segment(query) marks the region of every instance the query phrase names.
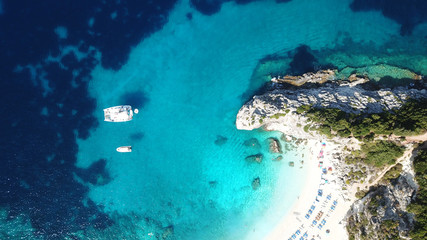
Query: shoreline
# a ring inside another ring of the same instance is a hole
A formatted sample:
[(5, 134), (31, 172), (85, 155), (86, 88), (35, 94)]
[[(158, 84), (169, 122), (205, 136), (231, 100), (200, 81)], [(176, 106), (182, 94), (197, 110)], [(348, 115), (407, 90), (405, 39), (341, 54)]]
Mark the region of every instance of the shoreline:
[[(374, 169), (366, 163), (364, 167), (345, 162), (346, 156), (356, 150), (360, 150), (362, 144), (357, 138), (341, 136), (333, 131), (328, 131), (327, 127), (312, 121), (303, 113), (311, 108), (336, 108), (341, 112), (357, 114), (362, 113), (372, 114), (402, 107), (410, 99), (419, 99), (427, 97), (425, 90), (400, 87), (391, 89), (369, 90), (356, 85), (360, 83), (345, 83), (329, 84), (320, 87), (294, 90), (282, 89), (274, 89), (264, 94), (255, 96), (240, 109), (236, 117), (236, 128), (243, 130), (253, 130), (261, 127), (268, 131), (279, 131), (291, 138), (309, 141), (310, 156), (305, 167), (308, 167), (306, 179), (301, 184), (300, 196), (292, 202), (290, 210), (283, 215), (280, 222), (262, 239), (268, 240), (285, 239), (348, 239), (347, 226), (348, 216), (360, 210), (351, 206), (372, 186), (378, 184), (382, 177), (393, 167), (398, 163), (403, 164), (405, 178), (415, 189), (414, 176), (410, 160), (413, 150), (412, 142), (427, 140), (427, 132), (416, 136), (407, 137), (400, 142), (406, 149), (402, 157), (389, 166), (383, 169)], [(328, 135), (327, 146), (322, 153), (323, 169), (318, 169), (318, 160), (319, 146), (324, 140), (323, 134)], [(384, 136), (380, 134), (375, 140), (399, 141), (398, 135)], [(397, 218), (402, 219), (397, 210), (392, 210)], [(402, 200), (402, 206), (406, 206), (406, 202)], [(317, 132), (316, 128), (322, 131)]]
[[(307, 146), (310, 150), (310, 155), (304, 165), (308, 168), (306, 178), (303, 184), (302, 190), (299, 196), (295, 201), (289, 211), (272, 230), (262, 239), (267, 240), (292, 239), (293, 235), (298, 239), (305, 235), (309, 239), (313, 238), (318, 239), (346, 239), (348, 238), (345, 226), (342, 221), (351, 205), (351, 201), (346, 201), (345, 193), (341, 188), (337, 180), (338, 174), (334, 172), (335, 168), (335, 164), (338, 164), (337, 159), (333, 158), (339, 149), (339, 145), (325, 141), (326, 146), (323, 146), (322, 141), (316, 140), (308, 140)], [(332, 171), (327, 171), (327, 174), (322, 174), (322, 167), (319, 167), (319, 161), (323, 161), (323, 168), (327, 168), (332, 167)], [(309, 211), (314, 205), (314, 209), (306, 218)], [(318, 193), (318, 189), (322, 190), (322, 197)], [(317, 218), (316, 224), (313, 225), (313, 221)], [(323, 226), (319, 230), (319, 225)], [(325, 233), (327, 229), (330, 233)], [(321, 224), (324, 219), (326, 222)], [(330, 208), (334, 206), (333, 210)]]

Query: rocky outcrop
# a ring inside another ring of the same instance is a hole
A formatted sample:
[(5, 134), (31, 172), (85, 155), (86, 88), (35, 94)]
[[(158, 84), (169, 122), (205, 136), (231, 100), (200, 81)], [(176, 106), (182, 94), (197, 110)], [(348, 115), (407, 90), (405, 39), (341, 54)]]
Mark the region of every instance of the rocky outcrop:
[(275, 77), (270, 80), (274, 83), (287, 83), (296, 86), (300, 86), (306, 83), (319, 83), (321, 84), (326, 82), (327, 81), (335, 79), (335, 71), (331, 70), (321, 70), (321, 71), (314, 73), (306, 73), (301, 76), (287, 76), (275, 78), (277, 77)]
[(253, 190), (257, 190), (260, 186), (261, 185), (260, 182), (260, 178), (258, 177), (256, 178), (252, 181), (252, 186)]
[(407, 212), (406, 209), (413, 197), (415, 190), (404, 176), (400, 176), (395, 180), (386, 185), (382, 185), (371, 191), (363, 198), (355, 202), (352, 207), (347, 218), (348, 223), (347, 228), (349, 235), (357, 239), (397, 239), (397, 237), (405, 238), (414, 225), (414, 219), (413, 214)]
[(245, 158), (246, 161), (251, 162), (261, 163), (263, 158), (263, 155), (261, 154), (254, 154), (256, 155), (251, 155)]
[(282, 153), (281, 147), (280, 143), (278, 139), (274, 138), (270, 137), (272, 138), (268, 138), (269, 144), (269, 151), (272, 153)]
[(161, 234), (160, 239), (165, 240), (169, 239), (173, 239), (174, 229), (172, 225), (170, 226), (169, 226), (163, 229), (163, 232)]
[(279, 130), (288, 135), (298, 138), (313, 139), (312, 135), (303, 129), (307, 122), (307, 118), (298, 113), (298, 108), (304, 105), (309, 105), (314, 107), (333, 108), (337, 108), (349, 113), (378, 113), (387, 110), (398, 108), (410, 98), (416, 98), (427, 97), (427, 91), (424, 89), (420, 90), (407, 88), (385, 89), (374, 91), (366, 90), (358, 85), (354, 86), (350, 86), (348, 82), (340, 84), (334, 83), (328, 83), (318, 88), (290, 90), (277, 89), (259, 96), (255, 96), (240, 109), (236, 118), (236, 125), (238, 129), (249, 130), (255, 129), (263, 126), (266, 130)]
[[(311, 131), (311, 127), (315, 127), (320, 125), (309, 121), (303, 112), (311, 107), (320, 108), (336, 108), (348, 113), (378, 113), (399, 108), (410, 99), (427, 98), (427, 90), (404, 87), (376, 90), (368, 89), (361, 85), (370, 80), (353, 75), (348, 81), (342, 81), (338, 82), (330, 81), (314, 88), (280, 89), (275, 89), (262, 95), (255, 96), (240, 109), (236, 118), (237, 129), (250, 130), (262, 127), (266, 130), (281, 131), (287, 139), (310, 139), (323, 142), (324, 137), (315, 131)], [(401, 163), (401, 176), (394, 180), (375, 187), (363, 198), (354, 203), (346, 219), (348, 231), (351, 239), (392, 239), (407, 236), (414, 223), (414, 217), (405, 210), (411, 201), (416, 187), (413, 183), (413, 176), (410, 164)], [(382, 178), (375, 173), (376, 169), (371, 171), (362, 164), (346, 164), (344, 160), (347, 154), (356, 149), (360, 149), (360, 141), (351, 137), (345, 138), (336, 136), (329, 140), (334, 144), (330, 154), (330, 164), (334, 170), (331, 174), (331, 181), (338, 189), (342, 189), (341, 196), (349, 205), (356, 200), (355, 193), (359, 191), (357, 181), (363, 188), (363, 195), (370, 186), (379, 183), (374, 181)], [(287, 80), (319, 83), (323, 82), (321, 76), (334, 77), (326, 73), (320, 72), (320, 76), (316, 74), (307, 74)], [(290, 167), (295, 167), (295, 162), (288, 162)], [(286, 152), (287, 143), (284, 147)], [(373, 182), (369, 181), (372, 176)]]

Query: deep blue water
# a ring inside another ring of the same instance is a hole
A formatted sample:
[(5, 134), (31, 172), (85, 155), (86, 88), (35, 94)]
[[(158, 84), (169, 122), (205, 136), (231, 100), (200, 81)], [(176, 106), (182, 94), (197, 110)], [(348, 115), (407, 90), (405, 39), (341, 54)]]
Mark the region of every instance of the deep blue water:
[[(119, 70), (128, 60), (131, 49), (143, 40), (162, 28), (168, 21), (169, 14), (174, 8), (178, 1), (109, 1), (105, 2), (68, 0), (61, 1), (49, 0), (44, 1), (2, 0), (0, 15), (0, 100), (1, 104), (0, 111), (2, 118), (0, 126), (0, 208), (8, 214), (2, 225), (21, 217), (28, 220), (32, 226), (31, 234), (46, 239), (80, 238), (73, 233), (91, 228), (103, 230), (115, 224), (115, 219), (103, 211), (105, 207), (87, 198), (90, 189), (75, 177), (96, 186), (106, 185), (114, 179), (106, 168), (108, 159), (92, 159), (93, 164), (87, 168), (76, 168), (78, 146), (76, 140), (89, 138), (92, 131), (101, 124), (95, 116), (97, 101), (89, 95), (88, 86), (91, 81), (91, 72), (99, 64), (106, 69)], [(410, 39), (416, 26), (427, 23), (427, 1), (418, 0), (396, 1), (376, 0), (372, 1), (355, 0), (347, 6), (353, 12), (376, 12), (398, 24), (400, 28), (398, 35)], [(290, 74), (297, 74), (337, 65), (335, 62), (319, 62), (306, 42), (282, 51), (279, 58), (270, 52), (257, 62), (285, 58), (289, 63), (280, 71)], [(191, 10), (186, 13), (187, 21), (198, 21), (192, 16), (199, 12), (209, 18), (220, 13), (224, 4), (237, 4), (242, 7), (256, 1), (244, 0), (226, 1), (216, 0), (190, 0)], [(143, 91), (130, 91), (120, 96), (122, 100), (142, 109), (150, 100)], [(264, 85), (259, 79), (251, 81), (242, 99), (246, 100)], [(0, 232), (0, 236), (12, 239), (24, 236), (22, 232), (12, 233)], [(128, 137), (133, 141), (144, 139), (144, 132), (136, 132)], [(336, 51), (355, 46), (350, 42), (344, 42)], [(80, 55), (65, 50), (67, 46), (72, 46), (79, 50)], [(427, 70), (405, 65), (406, 68), (419, 73)], [(277, 4), (289, 4), (298, 0), (276, 0)], [(61, 37), (56, 32), (66, 29), (65, 37)], [(331, 47), (326, 53), (335, 51)], [(332, 7), (330, 11), (338, 11)]]
[[(143, 38), (162, 27), (167, 20), (168, 13), (173, 7), (176, 1), (126, 1), (103, 3), (91, 1), (2, 1), (3, 12), (0, 16), (0, 50), (1, 54), (0, 65), (1, 79), (0, 98), (3, 103), (0, 111), (3, 116), (0, 127), (1, 143), (0, 206), (8, 211), (8, 220), (23, 214), (29, 217), (36, 234), (49, 239), (61, 239), (71, 233), (88, 227), (103, 228), (112, 224), (112, 220), (90, 201), (85, 205), (82, 201), (88, 189), (72, 177), (74, 173), (91, 183), (98, 173), (108, 179), (109, 175), (105, 170), (105, 160), (99, 159), (93, 166), (86, 170), (76, 168), (76, 137), (87, 138), (91, 128), (95, 128), (99, 124), (92, 114), (97, 103), (87, 94), (87, 85), (90, 80), (90, 71), (99, 62), (94, 57), (94, 51), (88, 47), (92, 46), (102, 53), (101, 63), (105, 68), (119, 69), (127, 59), (130, 49)], [(60, 57), (60, 63), (44, 61), (49, 56), (60, 56), (63, 48), (68, 45), (73, 45), (88, 56), (78, 60), (72, 52)], [(31, 84), (42, 81), (40, 75), (49, 80), (49, 87), (52, 91), (44, 98), (41, 84)], [(68, 34), (67, 39), (59, 39), (53, 30), (59, 26), (66, 27)], [(40, 65), (33, 76), (27, 68), (17, 73), (17, 66)], [(127, 98), (138, 104), (142, 104), (142, 100), (137, 100), (130, 94)], [(48, 114), (42, 114), (43, 107), (49, 108)], [(88, 25), (90, 19), (94, 19), (93, 27)], [(112, 19), (111, 13), (117, 13), (117, 18)]]

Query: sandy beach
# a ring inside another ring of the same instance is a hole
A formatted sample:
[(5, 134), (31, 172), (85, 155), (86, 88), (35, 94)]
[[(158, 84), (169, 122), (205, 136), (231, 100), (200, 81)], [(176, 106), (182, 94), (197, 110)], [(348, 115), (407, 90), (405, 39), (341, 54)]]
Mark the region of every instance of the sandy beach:
[(341, 222), (345, 216), (351, 204), (351, 201), (345, 201), (345, 196), (338, 183), (337, 176), (334, 172), (334, 164), (338, 164), (337, 159), (332, 158), (339, 149), (338, 145), (328, 142), (313, 140), (308, 140), (308, 146), (310, 150), (310, 155), (303, 167), (307, 168), (307, 176), (304, 183), (302, 183), (302, 191), (290, 211), (264, 239), (266, 240), (291, 239), (348, 239), (344, 224)]

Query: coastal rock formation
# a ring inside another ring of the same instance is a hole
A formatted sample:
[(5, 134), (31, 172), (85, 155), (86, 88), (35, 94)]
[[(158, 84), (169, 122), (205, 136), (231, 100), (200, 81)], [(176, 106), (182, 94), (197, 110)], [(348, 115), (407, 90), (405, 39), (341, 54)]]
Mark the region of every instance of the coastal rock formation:
[(326, 82), (326, 81), (335, 79), (335, 71), (331, 70), (322, 70), (316, 73), (306, 73), (301, 76), (285, 76), (282, 78), (277, 78), (275, 77), (271, 79), (272, 82), (277, 83), (287, 83), (296, 86), (300, 86), (306, 83), (319, 83), (321, 84)]
[(252, 181), (252, 187), (255, 191), (256, 190), (260, 187), (260, 178), (258, 177), (256, 178)]
[(161, 235), (160, 239), (165, 240), (169, 239), (173, 239), (174, 229), (175, 228), (171, 225), (163, 229), (163, 231)]
[(209, 186), (213, 188), (215, 188), (217, 186), (218, 182), (216, 181), (209, 181)]
[(414, 218), (413, 214), (407, 212), (406, 209), (413, 197), (415, 190), (404, 176), (401, 176), (387, 185), (382, 185), (371, 191), (363, 198), (355, 202), (349, 212), (347, 229), (350, 235), (355, 239), (398, 239), (398, 237), (408, 237), (408, 232), (414, 227)]
[[(312, 108), (336, 108), (346, 113), (359, 114), (381, 113), (388, 110), (392, 115), (410, 99), (416, 99), (427, 98), (427, 90), (420, 87), (425, 83), (420, 81), (418, 88), (401, 87), (378, 89), (371, 84), (365, 84), (370, 79), (356, 75), (350, 75), (351, 79), (344, 81), (329, 81), (321, 85), (314, 85), (310, 88), (284, 89), (275, 89), (261, 95), (255, 96), (240, 109), (236, 118), (236, 128), (244, 130), (250, 130), (262, 127), (266, 130), (279, 131), (284, 134), (282, 140), (292, 140), (288, 144), (294, 143), (298, 139), (306, 139), (310, 142), (321, 142), (323, 146), (329, 149), (319, 155), (318, 159), (327, 155), (328, 167), (327, 177), (322, 179), (321, 184), (327, 183), (339, 192), (339, 201), (342, 208), (334, 224), (347, 224), (347, 228), (350, 239), (396, 239), (400, 237), (405, 238), (414, 225), (414, 217), (406, 209), (415, 193), (414, 175), (410, 159), (413, 152), (413, 147), (401, 134), (378, 133), (368, 130), (364, 140), (387, 141), (406, 150), (399, 159), (394, 160), (386, 168), (359, 161), (351, 161), (350, 155), (358, 152), (364, 142), (354, 136), (352, 132), (342, 136), (337, 134), (337, 130), (327, 127), (327, 135), (320, 131), (323, 122), (312, 122), (306, 116), (306, 112)], [(317, 73), (303, 75), (302, 79), (313, 78), (313, 82), (319, 83)], [(362, 196), (368, 192), (364, 199), (355, 200)], [(294, 167), (295, 162), (288, 162), (289, 166)], [(286, 152), (288, 143), (283, 146)], [(319, 160), (319, 167), (324, 163)], [(329, 139), (325, 142), (325, 134)], [(296, 81), (301, 78), (295, 77)], [(426, 132), (424, 127), (421, 131)], [(377, 157), (377, 152), (373, 152)]]
[(281, 146), (279, 140), (275, 138), (268, 138), (269, 144), (269, 151), (272, 153), (282, 153)]
[(263, 158), (263, 155), (261, 154), (254, 154), (256, 155), (251, 155), (245, 158), (246, 161), (250, 162), (254, 162), (261, 163)]
[(277, 157), (272, 160), (274, 161), (280, 161), (284, 158), (283, 157), (282, 155), (278, 156)]
[(298, 113), (300, 107), (306, 105), (322, 108), (337, 108), (348, 113), (378, 113), (387, 110), (398, 108), (410, 98), (416, 98), (427, 97), (427, 90), (410, 89), (402, 87), (393, 89), (367, 90), (358, 85), (352, 85), (348, 82), (342, 83), (328, 83), (316, 88), (291, 90), (281, 89), (277, 89), (259, 96), (255, 96), (240, 109), (236, 118), (236, 128), (244, 130), (252, 130), (263, 126), (266, 130), (278, 130), (286, 134), (297, 138), (314, 139), (313, 135), (303, 129), (307, 122), (307, 118)]

